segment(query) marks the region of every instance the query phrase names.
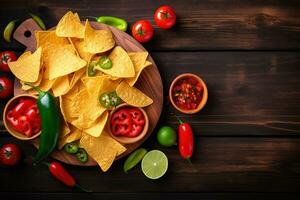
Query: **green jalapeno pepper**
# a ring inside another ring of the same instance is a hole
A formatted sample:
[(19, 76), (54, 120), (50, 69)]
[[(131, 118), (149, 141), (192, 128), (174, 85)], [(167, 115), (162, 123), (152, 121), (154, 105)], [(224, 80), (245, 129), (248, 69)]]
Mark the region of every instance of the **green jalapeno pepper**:
[(5, 41), (10, 42), (11, 42), (11, 36), (14, 29), (15, 25), (18, 20), (13, 20), (9, 22), (5, 28), (3, 34), (3, 38), (4, 36)]
[(88, 71), (88, 76), (90, 76), (91, 77), (96, 75), (96, 72), (94, 68), (97, 64), (97, 61), (91, 61), (89, 65), (88, 64), (88, 68), (87, 71), (88, 69), (87, 73)]
[(121, 99), (120, 98), (114, 90), (113, 92), (105, 93), (101, 94), (99, 98), (99, 100), (102, 106), (106, 107), (104, 108), (109, 108), (117, 106), (121, 103)]
[(40, 17), (31, 13), (29, 13), (29, 14), (35, 22), (39, 25), (42, 30), (46, 30), (46, 27), (44, 23)]
[(88, 155), (86, 151), (84, 150), (86, 149), (80, 148), (79, 147), (78, 153), (77, 151), (76, 156), (77, 160), (81, 162), (82, 163), (86, 163), (88, 160)]
[(55, 98), (51, 93), (42, 91), (39, 88), (27, 83), (25, 84), (28, 85), (35, 89), (39, 94), (37, 102), (38, 107), (40, 114), (42, 124), (41, 129), (42, 127), (39, 143), (39, 147), (38, 152), (34, 160), (35, 164), (40, 162), (46, 158), (54, 149), (56, 146), (59, 134), (61, 130), (61, 119), (59, 109)]
[(143, 148), (141, 148), (134, 151), (134, 152), (130, 154), (130, 155), (126, 160), (123, 167), (124, 172), (126, 173), (140, 162), (146, 154), (147, 152), (147, 150)]
[(103, 69), (108, 69), (112, 68), (112, 61), (106, 56), (102, 56), (97, 63), (97, 65), (98, 65)]
[(76, 154), (78, 152), (79, 148), (78, 144), (75, 142), (70, 142), (72, 143), (68, 143), (64, 146), (64, 150), (68, 153), (71, 154)]
[(127, 22), (123, 19), (111, 16), (101, 16), (99, 17), (95, 17), (95, 20), (98, 22), (103, 23), (108, 25), (113, 26), (116, 28), (117, 28), (122, 31), (126, 32), (127, 28)]

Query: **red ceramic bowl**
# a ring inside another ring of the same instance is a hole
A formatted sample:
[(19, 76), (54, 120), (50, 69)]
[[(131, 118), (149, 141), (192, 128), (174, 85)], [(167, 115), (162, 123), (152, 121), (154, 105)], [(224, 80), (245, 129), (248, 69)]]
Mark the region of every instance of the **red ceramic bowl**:
[[(198, 76), (194, 74), (190, 73), (185, 73), (176, 77), (173, 81), (170, 87), (169, 92), (169, 97), (172, 104), (177, 110), (183, 113), (188, 114), (194, 114), (200, 111), (205, 105), (207, 101), (208, 97), (208, 91), (205, 82)], [(174, 87), (178, 81), (185, 78), (189, 78), (189, 77), (194, 79), (198, 81), (201, 85), (203, 89), (203, 93), (202, 98), (199, 104), (196, 109), (186, 110), (181, 108), (177, 106), (173, 98), (172, 92)]]

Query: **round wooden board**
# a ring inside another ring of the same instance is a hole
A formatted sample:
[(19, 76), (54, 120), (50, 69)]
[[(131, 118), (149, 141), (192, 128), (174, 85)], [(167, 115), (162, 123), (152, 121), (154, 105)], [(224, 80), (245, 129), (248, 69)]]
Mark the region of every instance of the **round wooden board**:
[[(160, 74), (156, 65), (150, 54), (147, 60), (151, 62), (153, 66), (145, 69), (141, 74), (135, 86), (146, 94), (153, 99), (153, 104), (145, 108), (149, 118), (149, 129), (145, 137), (141, 141), (131, 144), (124, 145), (128, 150), (115, 159), (118, 159), (127, 155), (131, 152), (137, 148), (149, 137), (153, 131), (159, 119), (162, 110), (163, 102), (163, 86)], [(129, 52), (133, 52), (146, 51), (144, 47), (129, 35), (128, 34), (113, 27), (103, 24), (95, 22), (91, 22), (92, 27), (96, 29), (104, 29), (111, 30), (114, 36), (117, 45), (122, 46), (125, 50)], [(14, 38), (26, 46), (27, 46), (27, 50), (34, 51), (36, 42), (34, 36), (33, 31), (39, 29), (36, 24), (32, 19), (28, 19), (21, 24), (16, 30), (14, 34)], [(84, 164), (81, 163), (76, 160), (75, 156), (70, 155), (63, 151), (55, 150), (51, 156), (56, 159), (68, 164), (74, 165), (85, 166), (93, 166), (98, 165), (91, 157), (88, 162)], [(15, 84), (15, 95), (19, 94), (24, 92), (20, 88), (20, 83), (16, 79)], [(25, 37), (24, 34), (26, 31), (30, 31), (32, 33), (30, 37)], [(38, 148), (38, 139), (31, 141)]]

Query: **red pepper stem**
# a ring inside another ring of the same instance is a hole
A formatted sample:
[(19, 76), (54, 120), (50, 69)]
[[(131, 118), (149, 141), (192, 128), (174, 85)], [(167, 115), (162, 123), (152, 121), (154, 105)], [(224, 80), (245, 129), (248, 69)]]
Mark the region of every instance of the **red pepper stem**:
[(39, 93), (43, 93), (43, 92), (39, 87), (35, 86), (30, 83), (25, 82), (25, 85), (27, 85), (31, 87)]
[(43, 164), (49, 167), (50, 167), (50, 163), (43, 161), (44, 162), (40, 162)]
[(85, 192), (92, 192), (92, 191), (85, 188), (78, 184), (75, 184), (75, 188), (76, 187)]
[(190, 157), (185, 159), (190, 163), (191, 164), (192, 164), (191, 159)]
[(182, 123), (183, 125), (183, 122), (176, 114), (175, 116), (181, 125)]

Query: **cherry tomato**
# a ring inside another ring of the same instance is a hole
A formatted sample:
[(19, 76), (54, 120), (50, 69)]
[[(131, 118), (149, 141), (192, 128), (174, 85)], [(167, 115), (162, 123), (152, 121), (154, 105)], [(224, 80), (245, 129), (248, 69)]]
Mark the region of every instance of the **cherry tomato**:
[(10, 97), (13, 93), (13, 83), (9, 78), (2, 76), (4, 77), (0, 77), (0, 99), (2, 99)]
[(154, 18), (155, 22), (160, 28), (167, 29), (171, 28), (175, 23), (176, 21), (176, 15), (173, 9), (169, 6), (161, 6), (155, 11)]
[(16, 165), (20, 160), (21, 158), (21, 151), (19, 147), (17, 145), (13, 144), (4, 144), (0, 150), (0, 163), (1, 163), (8, 166)]
[(133, 25), (132, 30), (132, 34), (136, 40), (142, 43), (144, 43), (150, 41), (153, 36), (154, 32), (153, 28), (150, 22), (146, 20), (139, 20)]
[(4, 52), (0, 52), (0, 69), (1, 71), (10, 72), (10, 70), (8, 66), (8, 62), (17, 60), (17, 57), (13, 51), (2, 51)]

